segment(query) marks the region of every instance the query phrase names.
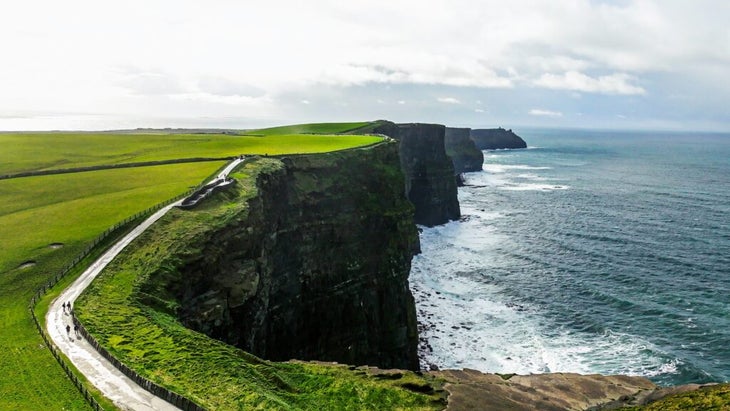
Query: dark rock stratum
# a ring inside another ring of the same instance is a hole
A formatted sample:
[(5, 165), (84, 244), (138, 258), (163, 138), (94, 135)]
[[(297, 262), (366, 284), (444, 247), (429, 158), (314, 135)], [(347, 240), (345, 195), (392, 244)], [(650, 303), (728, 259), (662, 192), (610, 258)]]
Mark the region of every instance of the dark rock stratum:
[(526, 142), (520, 137), (515, 134), (512, 130), (506, 130), (502, 128), (498, 128), (494, 129), (471, 129), (471, 137), (474, 141), (480, 150), (511, 149), (526, 148), (527, 146)]
[(167, 284), (156, 284), (150, 288), (177, 290), (175, 297), (181, 307), (177, 315), (185, 325), (269, 360), (316, 360), (418, 370), (415, 304), (408, 283), (411, 259), (419, 249), (418, 233), (413, 220), (413, 206), (405, 197), (395, 142), (387, 142), (369, 148), (314, 155), (289, 156), (279, 160), (267, 159), (280, 166), (257, 175), (258, 195), (249, 200), (247, 212), (235, 217), (226, 226), (199, 239), (188, 248), (200, 250), (194, 255), (185, 257), (174, 278), (166, 277)]

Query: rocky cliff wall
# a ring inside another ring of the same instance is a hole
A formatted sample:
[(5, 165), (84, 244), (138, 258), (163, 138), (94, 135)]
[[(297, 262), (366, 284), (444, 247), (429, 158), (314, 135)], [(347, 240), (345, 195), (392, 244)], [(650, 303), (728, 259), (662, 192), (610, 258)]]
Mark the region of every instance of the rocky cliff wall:
[(474, 141), (480, 150), (509, 149), (526, 148), (527, 146), (525, 141), (510, 130), (506, 130), (502, 128), (498, 128), (494, 129), (471, 129), (471, 137)]
[(446, 154), (451, 158), (456, 174), (467, 172), (481, 171), (484, 160), (483, 152), (478, 148), (475, 143), (470, 137), (471, 128), (457, 128), (447, 127), (445, 130), (445, 146)]
[(256, 184), (259, 194), (248, 201), (248, 212), (232, 219), (232, 223), (190, 246), (202, 248), (195, 258), (187, 256), (170, 284), (158, 284), (148, 288), (177, 290), (178, 314), (185, 325), (270, 360), (311, 359), (360, 365), (366, 364), (389, 368), (418, 369), (415, 304), (408, 285), (411, 258), (419, 249), (418, 233), (413, 222), (413, 205), (405, 198), (395, 141), (365, 149), (264, 160), (280, 165), (258, 175)]
[(460, 218), (460, 210), (457, 195), (457, 187), (453, 163), (446, 154), (444, 139), (446, 129), (444, 125), (415, 123), (409, 124), (396, 124), (386, 121), (378, 121), (372, 131), (376, 133), (383, 134), (399, 141), (399, 154), (401, 167), (406, 178), (405, 187), (407, 197), (415, 206), (415, 220), (417, 224), (432, 226), (442, 224)]

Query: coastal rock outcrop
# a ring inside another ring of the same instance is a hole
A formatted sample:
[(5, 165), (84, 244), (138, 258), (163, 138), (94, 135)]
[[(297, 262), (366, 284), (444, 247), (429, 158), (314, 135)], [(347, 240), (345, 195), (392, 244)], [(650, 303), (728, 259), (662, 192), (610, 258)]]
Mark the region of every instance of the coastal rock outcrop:
[(405, 124), (396, 124), (386, 121), (379, 121), (371, 131), (375, 133), (383, 134), (397, 140), (399, 144), (399, 154), (401, 167), (406, 178), (405, 187), (407, 197), (415, 205), (415, 220), (417, 224), (432, 226), (442, 224), (460, 218), (460, 209), (457, 196), (457, 187), (453, 163), (446, 153), (445, 144), (445, 135), (446, 127), (442, 125), (417, 123)]
[(447, 127), (445, 130), (445, 145), (446, 153), (451, 159), (456, 173), (481, 171), (484, 160), (483, 152), (478, 148), (475, 143), (470, 137), (471, 128), (459, 128)]
[(502, 127), (494, 129), (472, 129), (470, 136), (480, 150), (509, 149), (526, 148), (527, 146), (526, 142), (520, 137), (515, 134), (512, 130), (506, 130)]
[[(650, 405), (651, 410), (674, 409), (709, 409), (730, 391), (730, 385), (704, 384), (690, 384), (673, 387), (660, 387), (644, 377), (621, 375), (587, 375), (572, 373), (554, 373), (523, 375), (490, 374), (471, 369), (434, 371), (427, 373), (445, 381), (444, 388), (448, 393), (448, 410), (453, 411), (471, 410), (492, 411), (531, 411), (535, 410), (554, 411), (600, 411), (621, 409), (625, 407), (640, 407)], [(689, 392), (690, 396), (681, 397)]]
[(451, 158), (456, 176), (457, 181), (457, 185), (463, 185), (463, 178), (462, 173), (469, 172), (481, 171), (484, 160), (483, 152), (477, 148), (475, 143), (470, 137), (470, 128), (457, 128), (447, 127), (445, 131), (445, 147), (447, 155)]
[(190, 247), (200, 249), (194, 256), (187, 256), (171, 283), (154, 285), (156, 289), (177, 290), (178, 316), (185, 325), (270, 360), (308, 359), (360, 365), (367, 364), (388, 368), (418, 369), (415, 303), (408, 284), (411, 258), (419, 249), (418, 233), (413, 220), (413, 207), (403, 194), (404, 180), (400, 169), (395, 142), (386, 142), (369, 148), (314, 155), (305, 155), (263, 160), (279, 165), (259, 174), (256, 182), (258, 194), (249, 200), (247, 214), (234, 217), (233, 222)]
[(448, 409), (456, 411), (465, 410), (500, 411), (506, 410), (521, 411), (543, 410), (548, 411), (617, 409), (624, 406), (644, 404), (644, 398), (655, 392), (657, 386), (644, 377), (585, 375), (566, 373), (539, 374), (523, 376), (502, 376), (495, 374), (487, 374), (471, 369), (462, 370), (448, 370), (430, 373), (447, 381), (444, 388), (449, 392)]

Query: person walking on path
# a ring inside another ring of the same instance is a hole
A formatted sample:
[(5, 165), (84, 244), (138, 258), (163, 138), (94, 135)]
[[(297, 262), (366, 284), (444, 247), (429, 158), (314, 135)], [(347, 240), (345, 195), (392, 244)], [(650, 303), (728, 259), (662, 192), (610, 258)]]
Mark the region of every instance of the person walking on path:
[(70, 325), (67, 324), (66, 327), (67, 335), (70, 335)]
[(79, 333), (79, 328), (78, 324), (74, 324), (74, 332), (76, 337), (79, 338), (80, 338)]

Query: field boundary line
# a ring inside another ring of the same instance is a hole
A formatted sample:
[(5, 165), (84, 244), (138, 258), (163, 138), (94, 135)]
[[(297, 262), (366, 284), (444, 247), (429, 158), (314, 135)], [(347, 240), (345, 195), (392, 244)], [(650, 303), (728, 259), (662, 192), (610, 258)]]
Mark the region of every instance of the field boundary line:
[(113, 164), (107, 164), (92, 166), (45, 170), (30, 171), (0, 175), (0, 180), (28, 177), (52, 175), (85, 172), (105, 170), (144, 167), (187, 163), (200, 162), (208, 162), (230, 160), (230, 156), (226, 157), (210, 158), (198, 157), (200, 158), (189, 158), (140, 162)]

